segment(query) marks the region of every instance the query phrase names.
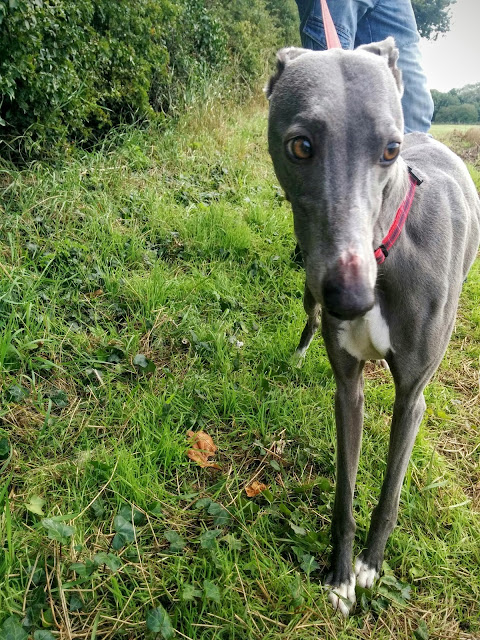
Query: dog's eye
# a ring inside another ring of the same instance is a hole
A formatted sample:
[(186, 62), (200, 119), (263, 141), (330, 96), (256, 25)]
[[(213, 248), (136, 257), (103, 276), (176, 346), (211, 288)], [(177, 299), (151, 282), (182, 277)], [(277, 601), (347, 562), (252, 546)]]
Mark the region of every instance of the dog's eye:
[(381, 160), (382, 163), (390, 163), (398, 157), (400, 150), (400, 143), (396, 142), (389, 142), (385, 148)]
[(298, 160), (305, 160), (311, 158), (313, 154), (313, 147), (309, 139), (301, 136), (290, 139), (286, 145), (288, 153)]

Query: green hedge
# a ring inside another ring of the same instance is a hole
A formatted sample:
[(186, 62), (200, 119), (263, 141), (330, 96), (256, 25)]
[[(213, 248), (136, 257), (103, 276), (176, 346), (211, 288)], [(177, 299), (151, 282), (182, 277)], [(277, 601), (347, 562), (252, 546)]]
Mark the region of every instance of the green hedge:
[(116, 124), (147, 118), (157, 119), (179, 111), (192, 94), (214, 77), (225, 76), (226, 92), (235, 86), (252, 86), (264, 72), (266, 63), (276, 48), (296, 40), (296, 12), (293, 0), (180, 0), (33, 0), (3, 0), (0, 4), (0, 126), (1, 152), (28, 158), (60, 148), (73, 141), (92, 142)]

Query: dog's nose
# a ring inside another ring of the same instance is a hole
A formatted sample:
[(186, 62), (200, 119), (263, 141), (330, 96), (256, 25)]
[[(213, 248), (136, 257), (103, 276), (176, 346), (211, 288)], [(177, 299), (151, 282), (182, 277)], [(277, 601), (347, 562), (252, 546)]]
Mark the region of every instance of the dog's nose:
[(349, 320), (364, 314), (374, 306), (374, 293), (365, 275), (365, 265), (358, 255), (350, 254), (340, 258), (336, 264), (326, 275), (323, 285), (323, 302), (326, 309), (330, 314), (343, 320)]
[(364, 286), (359, 283), (349, 287), (345, 287), (333, 280), (328, 280), (324, 282), (323, 291), (323, 298), (324, 306), (329, 314), (341, 320), (350, 320), (363, 315), (374, 307), (374, 295), (372, 290)]

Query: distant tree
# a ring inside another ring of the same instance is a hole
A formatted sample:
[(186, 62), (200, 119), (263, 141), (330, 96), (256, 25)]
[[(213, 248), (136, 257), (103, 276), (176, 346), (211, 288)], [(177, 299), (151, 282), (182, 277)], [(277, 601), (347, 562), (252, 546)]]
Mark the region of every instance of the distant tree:
[(480, 83), (467, 85), (458, 89), (453, 89), (445, 93), (435, 90), (431, 91), (434, 104), (433, 122), (470, 123), (474, 123), (479, 120), (480, 110)]
[(435, 122), (450, 123), (459, 124), (457, 123), (473, 124), (478, 121), (478, 110), (476, 104), (466, 103), (465, 104), (453, 105), (441, 107), (436, 114)]
[(418, 29), (421, 36), (435, 40), (439, 34), (447, 32), (450, 28), (450, 8), (457, 0), (412, 0), (412, 4), (417, 22)]
[(475, 84), (469, 84), (457, 90), (457, 94), (462, 102), (480, 103), (480, 82)]
[(434, 103), (434, 111), (433, 118), (434, 122), (437, 118), (437, 115), (440, 109), (447, 107), (458, 105), (461, 103), (460, 99), (457, 94), (457, 90), (453, 89), (445, 93), (438, 91), (434, 89), (431, 92)]

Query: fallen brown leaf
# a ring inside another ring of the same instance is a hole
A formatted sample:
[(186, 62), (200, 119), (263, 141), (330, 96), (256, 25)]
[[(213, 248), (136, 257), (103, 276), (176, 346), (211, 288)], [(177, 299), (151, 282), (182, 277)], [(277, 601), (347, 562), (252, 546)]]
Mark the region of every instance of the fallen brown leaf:
[(267, 489), (266, 485), (257, 481), (255, 481), (246, 487), (245, 486), (245, 491), (248, 497), (254, 497), (258, 495)]
[(222, 469), (217, 463), (208, 459), (216, 454), (217, 448), (212, 439), (207, 433), (200, 431), (196, 433), (188, 430), (187, 435), (191, 442), (192, 448), (188, 450), (187, 454), (189, 458), (203, 468), (208, 467), (216, 469)]

